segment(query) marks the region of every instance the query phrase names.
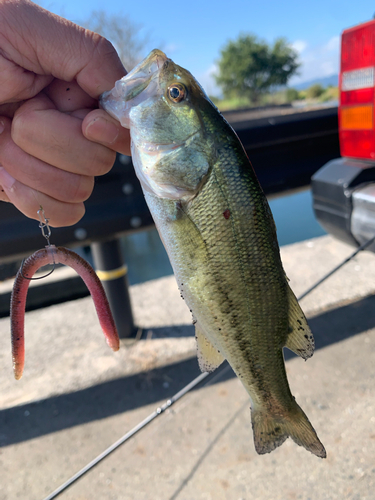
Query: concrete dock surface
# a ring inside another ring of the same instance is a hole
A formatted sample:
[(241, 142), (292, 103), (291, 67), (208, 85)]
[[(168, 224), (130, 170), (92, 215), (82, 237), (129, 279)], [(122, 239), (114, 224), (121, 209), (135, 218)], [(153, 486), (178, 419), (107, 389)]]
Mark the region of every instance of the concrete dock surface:
[[(248, 395), (229, 367), (220, 369), (60, 495), (61, 500), (341, 500), (375, 500), (375, 254), (363, 252), (300, 302), (315, 336), (316, 348), (314, 356), (306, 362), (285, 351), (288, 377), (292, 392), (314, 426), (327, 451), (327, 460), (318, 459), (289, 439), (274, 452), (259, 457), (254, 450)], [(131, 295), (136, 323), (142, 331), (141, 340), (125, 339), (119, 352), (114, 353), (106, 346), (90, 297), (26, 313), (26, 363), (23, 378), (19, 381), (13, 380), (8, 318), (0, 319), (0, 500), (42, 500), (199, 374), (195, 353), (194, 331), (189, 311), (180, 296), (173, 275), (131, 287)], [(286, 246), (281, 249), (284, 267), (297, 296), (351, 253), (353, 249), (329, 236)]]

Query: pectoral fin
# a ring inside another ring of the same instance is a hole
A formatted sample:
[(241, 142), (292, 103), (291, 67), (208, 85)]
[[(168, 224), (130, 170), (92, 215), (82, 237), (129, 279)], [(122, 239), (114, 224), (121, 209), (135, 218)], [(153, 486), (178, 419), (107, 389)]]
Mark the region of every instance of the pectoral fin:
[(198, 359), (199, 366), (202, 372), (211, 372), (215, 370), (224, 360), (224, 358), (205, 336), (202, 331), (197, 322), (195, 328), (195, 334), (197, 343), (197, 347)]
[(289, 327), (290, 331), (285, 346), (304, 359), (310, 358), (313, 354), (315, 346), (313, 335), (309, 327), (305, 316), (292, 290), (288, 286), (289, 316)]

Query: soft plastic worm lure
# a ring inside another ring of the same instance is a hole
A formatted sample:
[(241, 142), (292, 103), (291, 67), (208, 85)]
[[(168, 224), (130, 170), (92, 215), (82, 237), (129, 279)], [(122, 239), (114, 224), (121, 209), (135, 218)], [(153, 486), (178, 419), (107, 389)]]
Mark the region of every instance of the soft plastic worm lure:
[(87, 262), (74, 252), (63, 247), (56, 247), (53, 245), (49, 245), (44, 248), (36, 252), (26, 259), (17, 274), (12, 291), (10, 312), (11, 324), (12, 352), (14, 376), (17, 380), (21, 378), (24, 367), (25, 356), (24, 339), (24, 323), (26, 299), (30, 280), (36, 271), (43, 266), (50, 264), (63, 264), (71, 267), (80, 275), (89, 290), (94, 302), (99, 321), (108, 344), (116, 352), (119, 348), (119, 339), (114, 320), (102, 285), (94, 270)]

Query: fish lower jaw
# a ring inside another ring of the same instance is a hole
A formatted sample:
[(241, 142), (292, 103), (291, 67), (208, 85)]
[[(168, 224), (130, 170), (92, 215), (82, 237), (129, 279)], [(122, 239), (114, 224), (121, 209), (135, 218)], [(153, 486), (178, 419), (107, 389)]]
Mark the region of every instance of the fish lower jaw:
[(157, 174), (158, 164), (167, 155), (173, 150), (183, 146), (183, 144), (167, 144), (158, 145), (151, 143), (140, 143), (133, 140), (131, 146), (133, 163), (136, 174), (141, 184), (143, 191), (154, 195), (162, 199), (177, 201), (190, 201), (197, 193), (178, 185), (179, 182), (173, 183), (173, 175), (170, 180), (166, 179), (161, 180)]
[(174, 201), (188, 201), (194, 197), (196, 194), (176, 186), (171, 183), (162, 183), (154, 181), (152, 177), (152, 167), (147, 170), (137, 165), (136, 158), (133, 157), (133, 161), (135, 169), (136, 174), (141, 184), (144, 193), (148, 193), (157, 197), (163, 199)]
[(162, 199), (174, 201), (182, 201), (187, 202), (195, 196), (195, 193), (177, 188), (172, 185), (162, 184), (158, 184), (151, 181), (153, 180), (145, 180), (144, 178), (140, 181), (143, 191), (149, 193)]
[(140, 143), (137, 143), (136, 146), (138, 150), (146, 154), (151, 155), (157, 155), (161, 153), (166, 153), (177, 149), (183, 146), (185, 142), (181, 143), (161, 144), (157, 144), (149, 142), (144, 142)]

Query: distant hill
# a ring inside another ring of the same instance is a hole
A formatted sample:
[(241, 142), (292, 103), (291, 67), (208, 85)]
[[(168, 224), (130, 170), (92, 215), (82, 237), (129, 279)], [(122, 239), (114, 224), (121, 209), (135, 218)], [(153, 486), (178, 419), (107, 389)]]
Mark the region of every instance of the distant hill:
[(289, 86), (298, 90), (304, 90), (315, 84), (319, 84), (323, 87), (326, 87), (330, 85), (334, 86), (338, 86), (338, 74), (333, 75), (322, 78), (319, 78), (313, 79), (303, 82), (300, 83), (296, 85), (290, 84)]

